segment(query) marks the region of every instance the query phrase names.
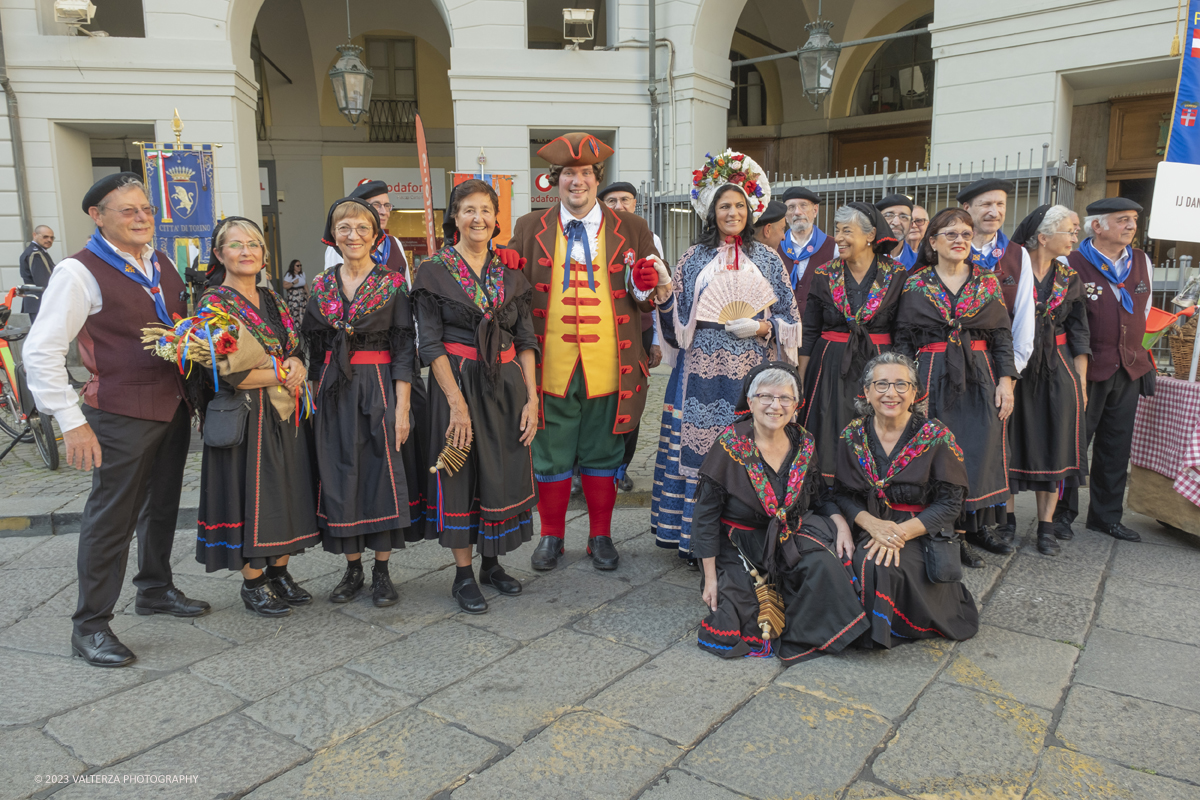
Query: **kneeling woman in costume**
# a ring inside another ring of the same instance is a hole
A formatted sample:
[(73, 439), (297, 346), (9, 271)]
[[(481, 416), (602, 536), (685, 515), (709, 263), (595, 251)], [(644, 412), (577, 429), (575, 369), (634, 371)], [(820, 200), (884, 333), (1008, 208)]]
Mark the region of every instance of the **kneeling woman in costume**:
[(856, 644), (862, 648), (892, 647), (895, 642), (921, 638), (970, 639), (978, 630), (978, 612), (971, 595), (963, 584), (959, 547), (953, 528), (967, 490), (967, 473), (954, 436), (944, 424), (912, 411), (918, 388), (916, 363), (902, 354), (891, 352), (874, 357), (866, 367), (862, 379), (865, 402), (858, 401), (864, 416), (851, 422), (843, 432), (838, 447), (834, 499), (847, 519), (854, 524), (858, 542), (853, 559), (857, 590), (872, 627)]
[(419, 510), (420, 500), (413, 443), (409, 442), (411, 425), (410, 398), (412, 380), (418, 380), (413, 319), (404, 275), (372, 261), (371, 253), (383, 234), (376, 212), (362, 200), (343, 198), (332, 205), (323, 240), (336, 246), (344, 261), (324, 271), (314, 280), (304, 323), (310, 350), (310, 379), (314, 381), (316, 454), (320, 480), (316, 511), (325, 551), (346, 555), (347, 571), (329, 597), (334, 604), (353, 601), (365, 584), (361, 555), (366, 548), (375, 552), (371, 596), (376, 607), (393, 606), (399, 599), (387, 569), (391, 551), (422, 536), (411, 524), (410, 503)]
[[(312, 601), (311, 595), (294, 582), (286, 567), (290, 556), (319, 541), (314, 502), (316, 484), (309, 420), (295, 411), (297, 402), (304, 403), (306, 372), (299, 339), (286, 303), (271, 289), (256, 286), (258, 275), (265, 265), (266, 248), (262, 230), (247, 218), (231, 217), (221, 221), (214, 231), (206, 292), (200, 308), (228, 315), (256, 340), (264, 352), (260, 364), (222, 376), (216, 397), (198, 405), (203, 419), (208, 406), (220, 407), (226, 419), (238, 419), (242, 431), (225, 442), (206, 443), (203, 450), (196, 558), (210, 573), (221, 569), (240, 570), (245, 578), (240, 594), (246, 608), (262, 616), (283, 616)], [(189, 390), (195, 388), (207, 400), (212, 388), (210, 375), (198, 368), (189, 379)]]
[(703, 561), (703, 599), (712, 612), (702, 623), (698, 643), (701, 648), (725, 658), (777, 655), (788, 664), (839, 651), (870, 628), (848, 569), (853, 546), (850, 530), (819, 475), (812, 436), (792, 420), (801, 398), (796, 370), (781, 362), (770, 362), (751, 369), (744, 381), (736, 422), (722, 432), (702, 463), (692, 530), (694, 554)]
[(538, 349), (531, 318), (532, 288), (520, 270), (507, 269), (488, 244), (497, 233), (498, 198), (493, 188), (483, 181), (469, 180), (454, 188), (444, 228), (447, 246), (421, 265), (412, 293), (420, 332), (420, 358), (431, 369), (435, 380), (430, 388), (430, 414), (429, 447), (431, 460), (448, 445), (467, 452), (464, 462), (442, 466), (430, 484), (437, 505), (431, 504), (429, 533), (453, 551), (457, 569), (451, 593), (467, 613), (484, 613), (488, 607), (471, 569), (472, 546), (481, 554), (480, 582), (510, 596), (521, 593), (521, 582), (507, 574), (497, 559), (533, 537), (532, 511), (538, 499), (530, 448), (539, 421), (534, 365)]

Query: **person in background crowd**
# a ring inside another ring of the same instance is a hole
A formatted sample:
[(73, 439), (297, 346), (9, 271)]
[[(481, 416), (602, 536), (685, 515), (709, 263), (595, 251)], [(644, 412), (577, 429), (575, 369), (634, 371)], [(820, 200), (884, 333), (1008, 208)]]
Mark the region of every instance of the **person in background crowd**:
[(452, 438), (454, 447), (469, 448), (464, 464), (453, 474), (441, 469), (436, 479), (436, 512), (430, 515), (427, 535), (453, 551), (456, 568), (451, 594), (466, 613), (481, 614), (489, 608), (472, 570), (472, 547), (481, 555), (479, 582), (509, 596), (522, 591), (521, 582), (507, 574), (498, 559), (533, 538), (532, 512), (538, 498), (530, 447), (538, 428), (538, 399), (535, 379), (538, 348), (530, 313), (533, 289), (520, 271), (506, 268), (489, 245), (497, 234), (498, 195), (489, 184), (472, 178), (453, 188), (443, 227), (446, 246), (421, 265), (413, 292), (420, 335), (421, 362), (430, 366), (434, 379), (430, 388), (430, 428), (414, 434), (428, 436), (430, 454), (439, 454)]
[[(271, 289), (256, 287), (257, 276), (267, 265), (266, 242), (258, 225), (243, 217), (226, 217), (214, 228), (206, 291), (199, 305), (232, 316), (282, 368), (269, 365), (223, 376), (217, 397), (226, 401), (243, 394), (249, 407), (240, 443), (227, 447), (203, 446), (196, 558), (208, 571), (237, 570), (243, 574), (240, 596), (246, 608), (261, 616), (280, 617), (312, 601), (312, 596), (295, 582), (287, 568), (289, 557), (320, 541), (315, 509), (316, 481), (310, 422), (303, 414), (279, 412), (270, 395), (281, 391), (296, 404), (307, 376), (301, 339), (282, 298)], [(202, 421), (213, 390), (212, 375), (198, 368), (187, 378), (202, 398), (197, 410)]]
[(903, 266), (906, 270), (911, 269), (916, 260), (916, 250), (910, 247), (908, 242), (913, 216), (914, 202), (906, 195), (892, 194), (875, 203), (874, 207), (880, 211), (884, 220), (890, 227), (896, 243), (889, 255), (895, 261)]
[[(39, 286), (46, 289), (54, 263), (48, 252), (48, 248), (54, 243), (55, 237), (53, 230), (44, 224), (34, 228), (32, 240), (19, 258), (19, 272), (23, 284)], [(35, 320), (40, 306), (40, 298), (26, 295), (23, 299), (22, 311), (30, 316), (31, 325)]]
[(1085, 385), (1090, 352), (1089, 329), (1082, 284), (1075, 270), (1059, 259), (1069, 255), (1078, 237), (1071, 210), (1061, 205), (1040, 205), (1018, 225), (1012, 239), (1031, 253), (1036, 301), (1036, 327), (1033, 352), (1026, 370), (1016, 385), (1014, 411), (1010, 424), (1010, 484), (1014, 494), (1023, 491), (1035, 491), (1037, 506), (1037, 550), (1046, 555), (1057, 555), (1060, 550), (1052, 520), (1059, 487), (1078, 488), (1086, 476)]
[(963, 564), (982, 568), (984, 562), (969, 546), (967, 539), (995, 552), (1011, 552), (1011, 545), (998, 538), (995, 529), (1009, 495), (1006, 422), (1013, 410), (1013, 382), (1017, 375), (1012, 354), (1012, 335), (996, 274), (970, 261), (973, 218), (963, 209), (945, 209), (934, 216), (918, 254), (916, 268), (908, 275), (895, 321), (895, 350), (917, 360), (923, 381), (917, 401), (928, 398), (927, 417), (940, 419), (952, 432), (964, 454), (969, 486), (955, 529), (967, 534), (960, 547)]
[(534, 289), (532, 313), (535, 333), (543, 350), (537, 378), (544, 430), (532, 441), (534, 470), (538, 484), (541, 539), (530, 560), (534, 570), (553, 570), (564, 551), (565, 524), (573, 469), (578, 462), (589, 517), (588, 553), (596, 570), (615, 570), (620, 558), (612, 541), (611, 520), (616, 498), (615, 478), (625, 452), (624, 434), (636, 428), (644, 409), (649, 370), (642, 344), (642, 314), (652, 310), (651, 294), (666, 295), (670, 277), (656, 252), (652, 233), (640, 217), (610, 208), (596, 200), (605, 161), (614, 151), (591, 134), (575, 132), (554, 138), (537, 153), (551, 164), (549, 174), (562, 199), (554, 207), (522, 216), (515, 224), (510, 249), (497, 252), (507, 265), (521, 268)]
[[(30, 388), (39, 409), (55, 416), (63, 433), (67, 462), (78, 469), (93, 470), (93, 485), (82, 514), (77, 560), (79, 600), (73, 619), (72, 652), (93, 666), (123, 667), (137, 659), (109, 628), (124, 579), (131, 538), (138, 537), (135, 613), (142, 615), (163, 613), (178, 617), (199, 617), (212, 610), (207, 602), (189, 598), (173, 585), (171, 562), (184, 469), (190, 438), (190, 416), (179, 368), (144, 349), (141, 328), (157, 323), (173, 327), (173, 315), (185, 316), (184, 285), (171, 259), (152, 247), (156, 211), (138, 175), (125, 172), (107, 176), (94, 184), (83, 197), (82, 207), (97, 227), (83, 250), (56, 266), (44, 297), (45, 305), (25, 342), (24, 357)], [(82, 361), (91, 374), (81, 406), (64, 367), (68, 344), (77, 337)]]
[[(1152, 355), (1142, 346), (1152, 293), (1152, 267), (1145, 251), (1132, 247), (1142, 206), (1128, 198), (1106, 198), (1087, 206), (1083, 229), (1086, 240), (1067, 259), (1082, 281), (1089, 325), (1091, 355), (1086, 372), (1087, 441), (1082, 447), (1092, 446), (1087, 528), (1127, 541), (1140, 541), (1140, 535), (1121, 523), (1138, 396), (1153, 396), (1156, 376)], [(1079, 510), (1078, 489), (1065, 489), (1056, 511), (1058, 537), (1068, 539)]]
[(308, 291), (306, 284), (306, 278), (300, 260), (294, 259), (290, 264), (287, 271), (283, 277), (283, 284), (287, 303), (290, 315), (293, 319), (294, 324), (299, 328), (307, 305)]
[(786, 219), (786, 206), (779, 201), (771, 200), (767, 205), (766, 210), (761, 214), (756, 222), (754, 234), (754, 239), (772, 249), (778, 251), (788, 229)]
[[(1029, 253), (1018, 244), (1010, 241), (1001, 230), (1006, 217), (1007, 196), (1016, 189), (1010, 181), (995, 179), (981, 179), (965, 187), (956, 195), (956, 199), (972, 218), (975, 232), (970, 259), (972, 263), (995, 273), (1000, 284), (1004, 305), (1008, 311), (1011, 325), (1013, 350), (1017, 375), (1022, 373), (1032, 353), (1035, 327), (1034, 288)], [(1016, 527), (1014, 500), (1010, 496), (1007, 501), (1005, 521), (997, 526), (997, 536), (986, 538), (985, 548), (1003, 554), (1012, 550)]]
[[(626, 182), (615, 182), (598, 193), (598, 199), (613, 210), (632, 214), (636, 213), (637, 194), (634, 186)], [(648, 369), (654, 369), (662, 362), (662, 352), (656, 315), (652, 313), (642, 314), (642, 337), (643, 347), (648, 357)], [(622, 491), (629, 492), (634, 488), (632, 480), (628, 475), (628, 468), (635, 455), (640, 432), (640, 419), (638, 426), (624, 435), (625, 443), (625, 450), (622, 462), (617, 473), (617, 485)], [(657, 234), (652, 233), (656, 251), (659, 257), (666, 259), (661, 240)]]
[[(915, 262), (915, 254), (926, 231), (929, 220), (928, 212), (921, 206), (915, 205), (912, 210), (911, 214), (912, 218), (908, 234), (905, 241), (908, 247), (914, 254), (914, 264)], [(912, 263), (907, 267), (911, 269)]]
[(953, 530), (968, 486), (963, 454), (950, 430), (937, 419), (927, 418), (915, 409), (919, 384), (916, 363), (900, 353), (888, 352), (871, 359), (861, 377), (864, 398), (856, 401), (863, 416), (853, 421), (839, 437), (834, 499), (858, 536), (853, 559), (856, 587), (870, 622), (870, 631), (855, 643), (862, 648), (890, 648), (899, 642), (930, 638), (966, 640), (978, 633), (979, 617), (975, 602), (964, 584)]
[(788, 229), (777, 251), (782, 260), (793, 290), (799, 315), (803, 315), (814, 269), (838, 257), (838, 249), (832, 238), (826, 235), (815, 224), (821, 201), (816, 193), (802, 187), (792, 187), (783, 192), (782, 199), (787, 208), (787, 218)]
[[(387, 183), (379, 180), (363, 179), (347, 197), (361, 200), (374, 210), (384, 231), (385, 236), (376, 247), (372, 254), (372, 260), (376, 263), (385, 265), (388, 270), (403, 274), (409, 286), (411, 286), (412, 277), (408, 261), (402, 244), (399, 239), (386, 231), (394, 207), (391, 203)], [(342, 257), (334, 246), (328, 246), (325, 253), (325, 269), (342, 263)]]
[(423, 526), (411, 524), (423, 514), (415, 473), (427, 467), (416, 462), (415, 444), (409, 444), (412, 426), (411, 385), (417, 375), (414, 323), (404, 273), (393, 271), (372, 258), (384, 233), (376, 213), (365, 201), (344, 197), (331, 205), (323, 241), (336, 247), (345, 262), (316, 276), (303, 325), (310, 353), (309, 376), (314, 383), (315, 433), (318, 474), (317, 514), (325, 551), (345, 555), (348, 568), (328, 599), (334, 603), (349, 603), (365, 586), (362, 554), (367, 548), (375, 552), (371, 596), (376, 607), (393, 606), (399, 599), (387, 567), (391, 551), (423, 536)]
[(819, 473), (828, 485), (834, 481), (838, 439), (847, 425), (859, 415), (855, 405), (859, 379), (867, 362), (891, 347), (894, 319), (908, 273), (887, 254), (893, 249), (894, 233), (874, 206), (859, 201), (838, 208), (833, 220), (840, 257), (815, 270), (803, 322), (803, 342), (799, 355), (799, 372), (803, 377), (806, 402), (799, 414), (799, 422), (816, 438)]

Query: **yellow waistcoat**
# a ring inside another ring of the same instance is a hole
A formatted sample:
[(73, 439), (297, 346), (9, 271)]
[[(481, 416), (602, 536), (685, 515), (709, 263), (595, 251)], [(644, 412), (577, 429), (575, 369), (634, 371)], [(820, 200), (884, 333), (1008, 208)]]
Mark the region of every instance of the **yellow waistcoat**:
[(565, 395), (577, 364), (581, 363), (588, 397), (598, 397), (616, 393), (619, 387), (618, 334), (612, 300), (605, 247), (604, 226), (600, 229), (597, 252), (593, 252), (593, 271), (596, 287), (594, 291), (588, 288), (586, 265), (571, 263), (572, 278), (569, 288), (563, 292), (563, 264), (568, 260), (566, 240), (559, 222), (556, 237), (549, 302), (547, 306), (542, 388), (544, 393), (560, 397)]

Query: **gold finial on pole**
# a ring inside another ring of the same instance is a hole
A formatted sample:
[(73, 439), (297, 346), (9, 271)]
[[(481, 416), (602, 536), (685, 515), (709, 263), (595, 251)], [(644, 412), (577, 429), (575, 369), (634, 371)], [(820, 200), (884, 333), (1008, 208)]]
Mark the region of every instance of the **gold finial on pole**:
[(174, 117), (172, 123), (172, 128), (174, 132), (175, 140), (175, 145), (180, 145), (182, 132), (184, 125), (181, 120), (177, 108), (174, 111)]

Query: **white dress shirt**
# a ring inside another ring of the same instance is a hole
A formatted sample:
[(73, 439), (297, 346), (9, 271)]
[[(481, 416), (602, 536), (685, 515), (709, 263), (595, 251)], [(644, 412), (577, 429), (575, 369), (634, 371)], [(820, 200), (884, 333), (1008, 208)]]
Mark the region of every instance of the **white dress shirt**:
[[(589, 241), (592, 258), (596, 258), (599, 248), (599, 233), (603, 219), (601, 204), (597, 201), (588, 213), (582, 218), (578, 220), (582, 222)], [(571, 259), (578, 263), (585, 263), (587, 259), (582, 244), (576, 240), (570, 253)], [(567, 211), (565, 204), (560, 204), (560, 221), (565, 238), (567, 225), (577, 219)], [(632, 293), (638, 301), (645, 301), (654, 290), (642, 291), (633, 286)], [(661, 254), (661, 246), (656, 237), (656, 244)]]
[[(66, 357), (70, 342), (75, 339), (88, 317), (102, 310), (103, 300), (98, 282), (84, 264), (75, 258), (66, 258), (55, 267), (43, 297), (40, 312), (26, 339), (22, 354), (27, 373), (29, 387), (39, 410), (55, 416), (63, 433), (86, 424), (86, 420), (79, 406), (79, 396), (71, 386), (66, 368)], [(132, 256), (112, 246), (128, 263), (148, 277), (151, 277), (153, 248), (147, 244), (141, 253), (142, 263)], [(159, 269), (175, 269), (168, 258)], [(138, 287), (152, 297), (148, 287)], [(131, 290), (137, 284), (130, 282)]]
[[(1015, 366), (1019, 374), (1023, 371), (1032, 353), (1035, 330), (1035, 321), (1036, 299), (1034, 291), (1034, 280), (1030, 256), (1024, 247), (1020, 247), (1022, 262), (1011, 326)], [(993, 236), (982, 248), (976, 248), (972, 243), (972, 251), (979, 254), (988, 253), (995, 249), (997, 236)]]
[[(1114, 268), (1118, 271), (1124, 268), (1129, 259), (1131, 251), (1123, 248), (1120, 256), (1114, 260)], [(1146, 277), (1148, 292), (1152, 294), (1153, 290), (1152, 285), (1152, 268), (1148, 268)], [(1108, 282), (1114, 297), (1118, 298), (1119, 303), (1120, 291), (1118, 286), (1110, 280)], [(1148, 320), (1150, 308), (1153, 304), (1152, 296), (1146, 306), (1145, 315)], [(1135, 287), (1131, 288), (1127, 286), (1126, 287), (1132, 297)]]

